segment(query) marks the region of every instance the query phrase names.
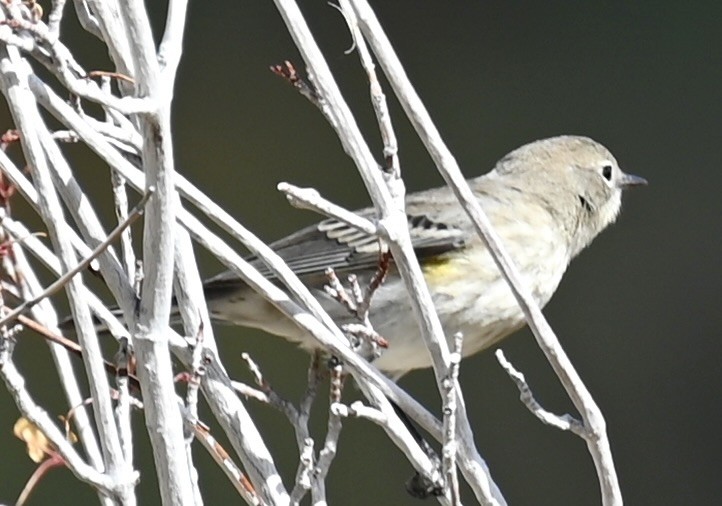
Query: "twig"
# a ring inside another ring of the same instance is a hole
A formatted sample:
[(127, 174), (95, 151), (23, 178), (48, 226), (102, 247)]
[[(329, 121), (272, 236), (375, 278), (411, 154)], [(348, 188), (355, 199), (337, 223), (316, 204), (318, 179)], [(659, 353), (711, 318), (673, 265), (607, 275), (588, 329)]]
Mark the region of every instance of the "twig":
[(89, 3), (85, 0), (73, 0), (76, 13), (81, 26), (87, 31), (102, 41), (105, 41), (100, 26), (99, 20), (90, 8)]
[[(368, 326), (363, 324), (358, 324), (351, 323), (342, 325), (343, 330), (361, 342), (367, 342), (373, 349), (370, 357), (366, 357), (363, 351), (357, 351), (368, 359), (377, 358), (380, 353), (379, 348), (385, 349), (389, 347), (389, 342), (384, 337)], [(358, 345), (353, 348), (358, 348)]]
[[(202, 325), (198, 330), (195, 341), (191, 347), (192, 353), (191, 372), (186, 395), (186, 409), (191, 420), (198, 420), (198, 394), (202, 379), (205, 375), (206, 371), (206, 363), (212, 359), (204, 354), (204, 329)], [(192, 442), (189, 439), (188, 443)]]
[(354, 45), (362, 66), (366, 72), (369, 82), (371, 102), (376, 116), (383, 144), (383, 151), (385, 163), (384, 170), (389, 178), (397, 179), (401, 177), (401, 172), (398, 154), (398, 142), (393, 128), (386, 98), (378, 79), (373, 61), (365, 40), (359, 29), (356, 15), (348, 0), (339, 0), (339, 7), (346, 20), (354, 41)]
[[(327, 433), (323, 446), (320, 452), (316, 468), (316, 479), (321, 482), (325, 480), (337, 451), (338, 443), (342, 426), (342, 417), (336, 412), (329, 408), (328, 414)], [(332, 368), (329, 392), (330, 406), (338, 405), (341, 401), (341, 397), (343, 385), (343, 376), (341, 364)]]
[(307, 426), (311, 413), (312, 407), (318, 392), (318, 388), (326, 369), (321, 367), (322, 352), (316, 349), (312, 354), (307, 372), (307, 386), (299, 402), (298, 411), (299, 422)]
[(49, 33), (54, 36), (59, 38), (60, 32), (60, 24), (62, 19), (64, 6), (65, 6), (66, 0), (52, 0), (52, 8), (48, 16), (48, 20), (47, 24)]
[(375, 330), (369, 318), (370, 303), (373, 295), (385, 278), (389, 264), (387, 254), (382, 254), (379, 266), (365, 290), (361, 288), (358, 278), (355, 274), (349, 274), (348, 279), (350, 290), (345, 288), (332, 268), (327, 268), (325, 272), (329, 284), (324, 286), (325, 292), (348, 310), (360, 323), (351, 323), (340, 325), (346, 335), (350, 337), (349, 344), (354, 351), (368, 360), (372, 361), (380, 356), (380, 348), (386, 349), (389, 345), (388, 341)]
[[(111, 182), (116, 218), (118, 222), (122, 222), (127, 219), (128, 209), (129, 206), (125, 179), (116, 171), (111, 168)], [(132, 275), (135, 262), (135, 257), (132, 245), (132, 233), (130, 229), (126, 229), (122, 235), (120, 240), (121, 244), (122, 257), (121, 258), (127, 275), (129, 279)], [(105, 108), (105, 122), (98, 125), (113, 127), (113, 117), (110, 113), (111, 109)], [(104, 75), (101, 78), (101, 87), (106, 93), (110, 93), (110, 76)]]
[(312, 488), (314, 479), (314, 441), (310, 438), (306, 438), (303, 443), (299, 458), (299, 463), (296, 475), (295, 484), (290, 495), (292, 504), (298, 505), (306, 494)]
[[(55, 34), (51, 34), (44, 23), (32, 23), (22, 19), (14, 18), (2, 22), (13, 29), (29, 33), (35, 38), (31, 40), (15, 36), (8, 37), (0, 36), (8, 44), (16, 46), (30, 53), (59, 79), (67, 89), (75, 95), (104, 106), (113, 108), (127, 115), (147, 113), (157, 106), (152, 100), (133, 97), (117, 97), (111, 94), (104, 93), (96, 83), (86, 79), (87, 73), (81, 69), (66, 46), (59, 41)], [(49, 53), (50, 57), (39, 51), (41, 47)]]
[(463, 341), (463, 336), (460, 332), (455, 334), (448, 379), (445, 383), (446, 388), (443, 399), (443, 407), (444, 439), (442, 447), (442, 472), (452, 505), (460, 504), (459, 486), (456, 468), (457, 464), (457, 429), (456, 425), (457, 411), (457, 391), (455, 387), (458, 383), (458, 379)]
[(262, 392), (267, 396), (269, 405), (277, 409), (286, 416), (296, 429), (298, 418), (298, 409), (289, 401), (284, 399), (273, 390), (269, 383), (265, 380), (259, 367), (249, 354), (245, 352), (241, 354), (241, 358), (245, 361), (248, 368), (254, 377), (256, 384), (260, 387)]
[(288, 202), (293, 206), (300, 209), (312, 210), (318, 213), (338, 220), (349, 225), (355, 229), (371, 236), (378, 236), (379, 232), (378, 227), (371, 221), (341, 207), (322, 197), (317, 190), (309, 188), (301, 188), (288, 183), (283, 182), (278, 184), (277, 189), (286, 195)]
[[(313, 504), (325, 503), (325, 487), (324, 480), (328, 469), (324, 468), (325, 472), (321, 472), (315, 463), (316, 459), (313, 449), (314, 445), (308, 426), (312, 404), (315, 397), (320, 377), (319, 366), (320, 356), (317, 352), (313, 354), (308, 372), (308, 384), (298, 407), (278, 395), (264, 378), (259, 367), (246, 352), (242, 356), (261, 391), (250, 388), (246, 385), (234, 383), (238, 391), (270, 405), (284, 414), (293, 427), (299, 452), (299, 462), (294, 486), (290, 494), (291, 504), (299, 504), (308, 491), (311, 491)], [(340, 430), (340, 424), (335, 432), (330, 428), (325, 442), (331, 445), (338, 439)], [(340, 385), (332, 381), (332, 391), (340, 393)], [(330, 417), (328, 426), (336, 428)], [(332, 458), (326, 455), (326, 460), (329, 466)]]
[(379, 347), (385, 349), (389, 346), (388, 341), (373, 329), (369, 316), (370, 301), (373, 295), (385, 277), (389, 261), (383, 262), (384, 254), (378, 270), (372, 277), (366, 289), (362, 289), (356, 275), (352, 274), (348, 276), (350, 290), (344, 287), (332, 268), (327, 268), (325, 273), (329, 282), (324, 288), (327, 294), (333, 298), (348, 310), (351, 315), (361, 323), (353, 323), (343, 324), (341, 327), (345, 334), (350, 337), (349, 344), (354, 351), (370, 361), (378, 357), (380, 353)]
[(293, 64), (287, 60), (280, 64), (270, 66), (271, 71), (278, 76), (284, 79), (290, 84), (296, 88), (300, 94), (309, 100), (312, 104), (316, 105), (319, 109), (323, 110), (324, 106), (321, 98), (314, 87), (299, 75), (297, 70)]
[[(125, 181), (114, 169), (111, 173), (112, 189), (115, 207), (116, 217), (120, 223), (124, 222), (127, 218), (128, 202)], [(134, 271), (135, 257), (132, 246), (132, 237), (131, 230), (127, 228), (121, 236), (121, 241), (122, 261), (129, 279), (131, 279)]]
[(250, 398), (263, 403), (270, 404), (270, 400), (268, 395), (262, 391), (258, 389), (239, 381), (231, 381), (231, 384), (234, 390), (239, 394), (247, 398)]
[[(68, 465), (70, 470), (81, 480), (111, 496), (120, 490), (135, 483), (139, 476), (137, 472), (133, 472), (132, 475), (122, 475), (113, 476), (101, 473), (85, 463), (45, 411), (35, 403), (25, 388), (25, 381), (12, 362), (8, 357), (0, 357), (0, 373), (8, 391), (13, 397), (19, 409), (27, 419), (40, 429), (56, 448)], [(128, 479), (130, 483), (123, 480)]]
[(158, 59), (161, 75), (160, 84), (166, 88), (162, 91), (166, 96), (171, 97), (173, 92), (173, 86), (175, 82), (177, 70), (181, 59), (183, 44), (183, 38), (185, 30), (188, 4), (188, 0), (173, 0), (168, 3), (168, 9), (166, 19), (165, 28), (161, 42), (159, 46), (157, 59)]
[(594, 461), (605, 506), (619, 505), (623, 502), (612, 456), (603, 415), (564, 351), (529, 290), (492, 227), (489, 220), (466, 183), (455, 159), (441, 138), (419, 96), (415, 91), (390, 43), (371, 8), (366, 0), (350, 0), (359, 19), (361, 30), (367, 38), (401, 104), (415, 129), (437, 166), (441, 175), (454, 192), (511, 288), (539, 345), (589, 429), (594, 432), (593, 442), (588, 441), (588, 447)]
[[(360, 417), (371, 421), (377, 424), (384, 430), (391, 440), (403, 453), (416, 470), (425, 483), (428, 483), (431, 490), (438, 490), (443, 492), (443, 478), (437, 464), (425, 450), (421, 447), (417, 438), (412, 435), (387, 398), (374, 386), (367, 384), (358, 384), (361, 389), (374, 405), (374, 407), (369, 407), (358, 401), (347, 408), (339, 403), (334, 403), (334, 411), (340, 416), (347, 416)], [(443, 504), (448, 504), (448, 496), (441, 495), (436, 497)]]
[(230, 456), (220, 443), (212, 436), (208, 428), (199, 423), (194, 423), (193, 428), (196, 437), (201, 443), (230, 480), (235, 489), (238, 491), (247, 504), (255, 506), (261, 506), (263, 503), (248, 478), (243, 472), (233, 461)]
[(324, 287), (324, 291), (350, 312), (353, 316), (357, 316), (357, 308), (355, 300), (349, 296), (349, 294), (338, 277), (334, 269), (329, 267), (325, 271), (325, 275), (328, 282)]
[(349, 405), (345, 405), (341, 403), (334, 403), (330, 408), (334, 415), (345, 418), (362, 418), (370, 421), (378, 425), (382, 426), (387, 423), (387, 417), (378, 409), (366, 405), (360, 401), (356, 401)]
[(67, 466), (62, 456), (54, 452), (50, 452), (47, 459), (43, 460), (33, 473), (26, 483), (15, 502), (15, 506), (25, 506), (32, 493), (43, 477), (52, 469), (58, 467), (63, 467)]
[(587, 441), (594, 435), (584, 427), (583, 423), (568, 414), (562, 415), (557, 415), (544, 409), (535, 398), (531, 389), (527, 383), (523, 374), (514, 367), (506, 358), (502, 350), (498, 349), (495, 353), (497, 359), (499, 363), (516, 385), (520, 393), (520, 399), (530, 412), (542, 422), (563, 431), (569, 431)]
[(118, 393), (118, 398), (115, 409), (116, 416), (116, 420), (120, 442), (126, 461), (132, 465), (133, 459), (133, 445), (130, 404), (131, 399), (129, 383), (129, 370), (132, 358), (128, 339), (120, 339), (119, 348), (115, 355), (114, 359), (116, 370), (116, 382)]

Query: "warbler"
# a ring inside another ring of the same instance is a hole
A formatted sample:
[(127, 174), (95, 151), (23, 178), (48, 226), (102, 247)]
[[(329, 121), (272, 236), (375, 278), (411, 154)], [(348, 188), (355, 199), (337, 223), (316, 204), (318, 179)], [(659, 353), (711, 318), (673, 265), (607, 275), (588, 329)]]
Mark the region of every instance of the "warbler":
[[(568, 265), (602, 230), (615, 221), (620, 211), (622, 191), (629, 187), (648, 184), (644, 178), (624, 173), (609, 150), (588, 137), (560, 136), (531, 142), (505, 155), (489, 173), (467, 181), (540, 307), (546, 305), (557, 288)], [(467, 356), (488, 348), (524, 325), (524, 317), (515, 297), (449, 186), (408, 194), (405, 202), (411, 240), (448, 341), (459, 331), (463, 336), (462, 356)], [(326, 219), (270, 245), (309, 288), (332, 318), (340, 324), (355, 321), (348, 309), (325, 291), (327, 269), (332, 267), (341, 279), (353, 272), (363, 287), (379, 269), (380, 240), (334, 219)], [(382, 371), (395, 379), (412, 370), (431, 366), (430, 356), (420, 335), (405, 287), (392, 261), (385, 279), (372, 296), (369, 317), (374, 330), (389, 343), (373, 363)], [(259, 328), (313, 350), (315, 341), (230, 271), (209, 279), (203, 287), (213, 319), (244, 326)], [(374, 208), (358, 210), (360, 215), (373, 218)], [(269, 273), (260, 259), (251, 261), (263, 273)]]

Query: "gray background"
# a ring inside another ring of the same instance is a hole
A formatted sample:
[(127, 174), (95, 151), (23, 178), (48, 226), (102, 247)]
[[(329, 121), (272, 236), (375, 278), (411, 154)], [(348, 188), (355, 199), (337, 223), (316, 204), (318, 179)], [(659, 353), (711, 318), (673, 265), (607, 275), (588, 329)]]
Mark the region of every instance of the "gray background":
[[(440, 2), (401, 0), (373, 3), (408, 72), (464, 171), (470, 176), (486, 171), (507, 151), (530, 140), (565, 133), (586, 134), (609, 146), (625, 170), (648, 178), (650, 186), (626, 196), (623, 214), (572, 266), (545, 313), (605, 413), (623, 491), (628, 504), (711, 504), (720, 494), (720, 314), (718, 295), (722, 278), (720, 236), (722, 66), (721, 7), (715, 2)], [(176, 90), (174, 123), (178, 169), (263, 238), (274, 240), (315, 219), (311, 213), (292, 210), (274, 188), (280, 180), (316, 187), (330, 199), (352, 208), (369, 204), (357, 174), (318, 112), (266, 68), (285, 59), (301, 62), (271, 1), (225, 2), (208, 0), (191, 4), (184, 56)], [(539, 424), (518, 401), (517, 392), (489, 352), (463, 361), (462, 377), (477, 442), (510, 504), (598, 504), (598, 489), (593, 466), (582, 440)], [(401, 485), (411, 472), (404, 458), (370, 423), (347, 420), (330, 481), (329, 499), (332, 504), (411, 504)], [(302, 6), (340, 84), (378, 154), (379, 144), (357, 55), (343, 53), (351, 44), (339, 14), (322, 1), (304, 2)], [(301, 391), (307, 358), (284, 341), (253, 331), (225, 327), (217, 330), (227, 366), (237, 378), (249, 379), (237, 356), (243, 351), (251, 351), (279, 392), (294, 399)], [(545, 407), (564, 413), (573, 409), (526, 330), (502, 343), (507, 355), (522, 369)], [(0, 393), (0, 502), (12, 502), (34, 467), (10, 432), (17, 413), (4, 389)], [(17, 355), (35, 396), (56, 414), (64, 412), (44, 344), (29, 334), (18, 342)], [(439, 176), (403, 118), (395, 114), (403, 172), (410, 191), (440, 184)], [(296, 466), (292, 432), (279, 414), (250, 403), (289, 485)], [(30, 504), (59, 503), (95, 504), (95, 495), (65, 470), (56, 470), (40, 486)], [(207, 505), (236, 499), (233, 491), (203, 451), (197, 448)], [(90, 193), (107, 195), (107, 170), (80, 147), (68, 148)], [(101, 45), (68, 22), (64, 29), (85, 68), (108, 68)], [(424, 370), (405, 377), (401, 383), (429, 406), (438, 405), (431, 374)], [(158, 503), (153, 473), (144, 473), (139, 489), (142, 504)], [(145, 440), (138, 443), (138, 466), (146, 470), (151, 459)], [(200, 254), (205, 275), (222, 268)], [(107, 202), (99, 202), (110, 228), (112, 217)], [(3, 108), (1, 129), (12, 127)], [(134, 417), (142, 435), (142, 417)], [(15, 213), (26, 212), (18, 201)]]

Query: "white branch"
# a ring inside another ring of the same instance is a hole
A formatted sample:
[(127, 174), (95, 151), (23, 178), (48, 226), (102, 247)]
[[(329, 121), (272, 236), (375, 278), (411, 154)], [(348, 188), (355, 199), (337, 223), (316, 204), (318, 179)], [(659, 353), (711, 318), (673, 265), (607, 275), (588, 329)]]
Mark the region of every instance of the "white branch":
[(376, 117), (383, 143), (383, 152), (386, 165), (383, 168), (389, 178), (397, 179), (402, 175), (398, 155), (398, 143), (392, 124), (387, 102), (375, 70), (375, 66), (369, 50), (359, 28), (357, 17), (348, 0), (340, 0), (339, 6), (346, 19), (350, 31), (362, 66), (367, 73), (370, 89), (371, 100)]
[(180, 410), (176, 397), (172, 366), (166, 331), (170, 313), (174, 264), (175, 228), (175, 216), (178, 200), (173, 187), (174, 163), (170, 121), (171, 95), (168, 91), (168, 84), (161, 84), (159, 66), (155, 52), (155, 44), (144, 4), (141, 0), (124, 1), (121, 11), (128, 39), (135, 42), (131, 55), (135, 71), (135, 85), (137, 96), (155, 103), (155, 109), (138, 117), (144, 142), (142, 157), (146, 191), (152, 187), (156, 189), (155, 195), (146, 208), (143, 241), (143, 265), (145, 273), (143, 280), (138, 315), (131, 315), (134, 348), (138, 364), (137, 373), (144, 398), (153, 401), (145, 403), (145, 419), (153, 450), (161, 497), (165, 504), (191, 505), (196, 503), (197, 480), (191, 464), (188, 460)]
[(538, 343), (571, 399), (584, 418), (586, 424), (595, 434), (594, 443), (587, 444), (595, 463), (605, 506), (622, 503), (622, 499), (606, 432), (605, 423), (601, 412), (580, 378), (533, 298), (529, 289), (524, 285), (518, 272), (486, 215), (483, 211), (466, 183), (455, 159), (442, 140), (427, 111), (406, 75), (400, 62), (372, 10), (366, 0), (351, 0), (360, 22), (361, 29), (371, 45), (403, 108), (445, 180), (455, 193), (493, 257), (512, 290)]
[(345, 209), (327, 200), (321, 196), (317, 190), (310, 188), (301, 188), (291, 184), (282, 182), (278, 184), (277, 189), (286, 195), (287, 199), (292, 206), (301, 209), (307, 209), (338, 220), (345, 223), (354, 228), (369, 235), (375, 236), (379, 236), (379, 229), (371, 221)]
[(0, 374), (8, 391), (13, 397), (18, 408), (28, 420), (38, 427), (51, 442), (67, 463), (71, 471), (81, 480), (91, 485), (111, 497), (119, 497), (125, 494), (124, 490), (133, 487), (139, 477), (136, 472), (122, 477), (100, 472), (85, 463), (55, 424), (49, 415), (33, 401), (25, 386), (25, 381), (8, 356), (0, 354)]
[[(58, 252), (63, 271), (69, 271), (76, 262), (74, 251), (66, 235), (61, 232), (67, 227), (63, 219), (64, 214), (58, 196), (52, 183), (48, 158), (40, 134), (44, 126), (32, 94), (28, 92), (28, 79), (31, 72), (28, 64), (22, 59), (15, 48), (8, 47), (0, 49), (0, 79), (17, 127), (24, 134), (21, 138), (26, 159), (33, 172), (33, 178), (38, 194), (38, 203), (54, 247)], [(112, 475), (126, 475), (132, 472), (122, 453), (109, 394), (110, 390), (103, 366), (102, 355), (87, 304), (79, 295), (83, 290), (80, 279), (75, 277), (65, 286), (78, 329), (78, 338), (84, 353), (84, 363), (95, 405), (96, 423), (99, 433), (107, 471)], [(122, 490), (122, 501), (131, 504), (134, 499), (132, 488)], [(7, 75), (15, 75), (15, 80), (8, 82)]]
[(557, 415), (544, 409), (534, 397), (533, 393), (526, 381), (524, 375), (513, 366), (506, 358), (502, 350), (498, 349), (495, 353), (497, 360), (512, 380), (516, 385), (520, 393), (520, 399), (531, 413), (535, 415), (542, 422), (558, 429), (571, 432), (586, 440), (594, 435), (588, 432), (582, 423), (570, 415)]
[[(25, 299), (31, 298), (42, 290), (41, 286), (25, 255), (25, 240), (33, 240), (39, 241), (28, 233), (22, 234), (24, 239), (19, 239), (12, 220), (6, 217), (4, 208), (0, 213), (1, 217), (0, 226), (4, 240), (13, 245), (13, 255), (6, 255), (6, 260), (12, 259), (17, 275), (16, 283), (21, 287), (19, 295)], [(63, 347), (49, 343), (49, 348), (56, 366), (60, 381), (70, 406), (81, 405), (83, 398), (80, 388), (68, 351)], [(77, 434), (84, 447), (90, 463), (100, 471), (104, 466), (101, 451), (86, 408), (83, 406), (76, 410), (74, 420)], [(53, 308), (48, 300), (44, 300), (30, 310), (34, 319), (52, 330), (56, 330), (57, 322), (57, 317)]]
[(454, 336), (454, 345), (449, 372), (449, 376), (444, 383), (445, 389), (443, 401), (443, 408), (444, 438), (442, 448), (442, 472), (452, 504), (460, 504), (459, 489), (457, 470), (457, 433), (456, 422), (458, 405), (457, 400), (457, 392), (458, 378), (460, 366), (463, 336), (460, 332)]
[[(406, 217), (403, 207), (403, 191), (398, 188), (402, 183), (401, 179), (388, 181), (392, 188), (390, 192), (347, 106), (343, 100), (330, 72), (296, 4), (290, 0), (276, 0), (276, 4), (308, 67), (319, 94), (327, 105), (334, 118), (332, 123), (348, 155), (354, 160), (380, 216), (380, 227), (388, 243), (411, 300), (413, 311), (420, 326), (420, 331), (431, 357), (439, 391), (443, 393), (443, 380), (447, 377), (450, 352), (430, 295), (411, 245)], [(461, 390), (457, 388), (459, 400), (458, 415), (463, 457), (459, 460), (467, 478), (480, 501), (485, 504), (505, 504), (504, 499), (489, 475), (488, 469), (473, 445), (473, 436), (466, 414)], [(373, 29), (385, 38), (379, 25)]]

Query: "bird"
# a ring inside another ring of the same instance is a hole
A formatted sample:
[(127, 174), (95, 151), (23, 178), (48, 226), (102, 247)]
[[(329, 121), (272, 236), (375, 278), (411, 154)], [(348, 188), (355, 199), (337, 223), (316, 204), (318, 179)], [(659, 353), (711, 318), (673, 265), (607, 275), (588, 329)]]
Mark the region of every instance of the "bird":
[[(571, 261), (620, 215), (623, 190), (648, 183), (644, 178), (624, 173), (610, 151), (601, 144), (585, 136), (563, 135), (530, 142), (504, 155), (488, 173), (466, 181), (496, 231), (538, 304), (544, 308), (554, 293)], [(525, 318), (511, 290), (451, 189), (445, 186), (408, 194), (405, 203), (410, 238), (449, 344), (458, 331), (463, 335), (462, 358), (489, 348), (524, 325)], [(382, 244), (378, 237), (359, 231), (338, 219), (330, 218), (304, 228), (270, 245), (310, 290), (338, 325), (354, 322), (354, 316), (326, 288), (330, 268), (340, 277), (353, 274), (363, 287), (378, 271)], [(374, 331), (385, 340), (386, 347), (373, 359), (374, 366), (395, 380), (413, 370), (431, 367), (432, 362), (419, 331), (405, 287), (391, 259), (385, 279), (374, 291), (368, 315)], [(310, 351), (319, 348), (315, 340), (229, 270), (204, 281), (204, 292), (212, 320), (259, 329), (282, 337)], [(248, 259), (266, 277), (274, 277), (259, 258)], [(358, 215), (373, 219), (377, 212), (372, 208), (357, 210)]]

